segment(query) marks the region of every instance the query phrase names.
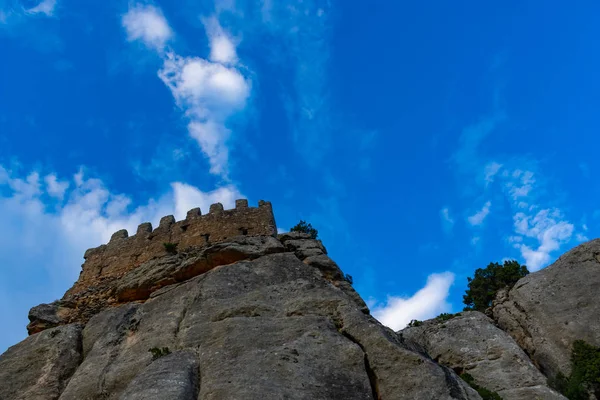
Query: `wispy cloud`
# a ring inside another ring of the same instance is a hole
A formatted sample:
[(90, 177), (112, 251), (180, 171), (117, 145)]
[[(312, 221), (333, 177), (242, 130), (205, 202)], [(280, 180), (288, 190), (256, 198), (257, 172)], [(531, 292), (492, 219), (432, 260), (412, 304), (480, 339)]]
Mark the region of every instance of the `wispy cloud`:
[(9, 26), (14, 26), (28, 19), (28, 17), (40, 16), (45, 17), (54, 17), (57, 4), (57, 0), (43, 0), (36, 5), (27, 9), (21, 5), (15, 5), (7, 7), (0, 1), (0, 25)]
[(440, 210), (441, 223), (442, 221), (442, 226), (445, 232), (449, 233), (452, 229), (455, 223), (454, 219), (451, 215), (450, 211), (448, 207), (445, 207)]
[(50, 17), (54, 15), (54, 12), (57, 2), (56, 0), (43, 0), (37, 5), (31, 8), (25, 10), (25, 13), (30, 14), (43, 14)]
[(477, 226), (482, 225), (485, 219), (488, 215), (490, 213), (491, 203), (492, 202), (488, 201), (483, 205), (482, 209), (477, 212), (473, 215), (468, 217), (468, 221), (471, 226)]
[[(537, 271), (549, 263), (551, 253), (559, 249), (561, 245), (570, 241), (574, 231), (574, 225), (565, 220), (564, 217), (558, 209), (543, 209), (532, 215), (521, 212), (515, 213), (514, 220), (515, 233), (521, 236), (511, 237), (515, 247), (520, 250), (526, 264), (531, 271)], [(527, 239), (534, 239), (534, 245), (526, 244)]]
[[(154, 7), (144, 6), (134, 6), (123, 17), (123, 24), (126, 28), (129, 40), (141, 40), (149, 47), (155, 49), (163, 58), (163, 65), (157, 75), (170, 90), (177, 104), (183, 111), (188, 123), (188, 133), (196, 141), (209, 160), (211, 173), (227, 178), (229, 157), (228, 140), (232, 133), (227, 126), (227, 119), (244, 108), (252, 90), (250, 80), (243, 75), (243, 67), (239, 65), (234, 42), (221, 26), (215, 16), (205, 19), (204, 23), (211, 49), (209, 59), (196, 56), (181, 56), (166, 46), (166, 40), (172, 36), (170, 28), (161, 11)], [(130, 34), (130, 25), (138, 28), (133, 30), (134, 34)]]
[(283, 47), (279, 46), (272, 51), (282, 54), (272, 54), (270, 58), (276, 62), (284, 62), (293, 75), (293, 86), (285, 89), (282, 95), (286, 102), (287, 114), (296, 147), (307, 163), (313, 166), (318, 166), (331, 146), (331, 134), (336, 124), (329, 101), (328, 79), (329, 73), (331, 22), (331, 5), (329, 0), (298, 0), (283, 2), (262, 0), (262, 15), (264, 26), (274, 36), (283, 42)]
[(131, 41), (141, 40), (145, 45), (158, 51), (163, 51), (167, 43), (173, 36), (173, 32), (165, 17), (160, 9), (151, 5), (147, 5), (137, 4), (129, 9), (129, 10), (122, 18), (122, 24), (126, 31), (128, 40)]
[(376, 305), (372, 311), (373, 316), (385, 325), (395, 330), (403, 329), (412, 319), (421, 320), (432, 318), (443, 312), (450, 312), (452, 308), (451, 304), (447, 300), (450, 288), (454, 282), (455, 276), (452, 272), (443, 272), (429, 275), (425, 286), (413, 295), (409, 297), (393, 296), (388, 297), (386, 304), (379, 306)]

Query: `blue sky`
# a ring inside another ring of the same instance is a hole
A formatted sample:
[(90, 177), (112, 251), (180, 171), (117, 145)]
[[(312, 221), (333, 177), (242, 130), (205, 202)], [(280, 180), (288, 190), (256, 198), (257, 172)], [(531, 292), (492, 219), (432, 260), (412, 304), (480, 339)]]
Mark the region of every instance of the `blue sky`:
[(426, 3), (317, 0), (240, 0), (127, 2), (110, 0), (98, 3), (69, 0), (0, 0), (0, 317), (5, 327), (0, 333), (0, 351), (24, 338), (28, 308), (60, 298), (78, 277), (85, 249), (105, 243), (114, 231), (172, 214), (181, 219), (188, 209), (220, 201), (230, 208), (236, 198), (247, 197), (253, 205), (260, 199), (272, 200), (279, 228), (286, 230), (303, 218), (316, 226), (333, 259), (354, 278), (355, 288), (368, 301), (376, 318), (398, 330), (409, 321), (461, 310), (467, 275), (493, 261), (514, 258), (538, 271), (571, 247), (598, 236), (600, 209), (594, 175), (600, 164), (597, 154), (600, 98), (599, 3), (590, 1), (570, 6), (563, 2), (443, 2)]

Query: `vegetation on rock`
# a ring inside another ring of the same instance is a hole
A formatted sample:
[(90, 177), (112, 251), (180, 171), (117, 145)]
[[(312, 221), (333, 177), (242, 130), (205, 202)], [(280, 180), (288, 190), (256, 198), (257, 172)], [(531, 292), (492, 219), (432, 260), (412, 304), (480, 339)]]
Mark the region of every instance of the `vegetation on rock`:
[(434, 318), (438, 322), (444, 322), (449, 320), (453, 318), (462, 315), (459, 313), (454, 314), (448, 313), (443, 313)]
[(510, 288), (520, 279), (530, 273), (525, 265), (520, 265), (517, 261), (511, 260), (505, 261), (503, 265), (496, 263), (491, 263), (484, 269), (476, 269), (474, 278), (468, 277), (468, 289), (463, 297), (463, 303), (467, 306), (463, 309), (468, 312), (474, 310), (484, 312), (487, 308), (491, 306), (496, 294), (499, 290), (507, 287)]
[(299, 223), (290, 229), (291, 232), (296, 232), (305, 233), (310, 235), (312, 239), (316, 239), (318, 236), (318, 230), (312, 227), (312, 225), (303, 220), (302, 219)]
[(570, 376), (566, 378), (561, 372), (553, 379), (548, 380), (549, 385), (564, 395), (570, 400), (587, 400), (590, 398), (589, 391), (595, 392), (596, 396), (600, 395), (600, 347), (595, 347), (581, 340), (574, 341), (571, 358), (572, 368)]
[(423, 323), (424, 322), (414, 319), (410, 321), (410, 323), (406, 326), (411, 327), (417, 327), (422, 325)]
[(352, 285), (353, 283), (353, 279), (352, 275), (348, 274), (345, 274), (344, 277), (345, 280)]
[(479, 393), (483, 400), (503, 400), (497, 392), (491, 391), (487, 389), (476, 384), (473, 377), (469, 374), (465, 372), (465, 373), (460, 374), (460, 377), (474, 389)]
[(165, 249), (168, 253), (174, 254), (177, 253), (177, 244), (168, 242), (167, 243), (163, 243), (163, 245)]
[(171, 353), (168, 347), (158, 348), (159, 347), (154, 347), (148, 350), (148, 351), (152, 353), (152, 359), (155, 360), (159, 358), (167, 355)]

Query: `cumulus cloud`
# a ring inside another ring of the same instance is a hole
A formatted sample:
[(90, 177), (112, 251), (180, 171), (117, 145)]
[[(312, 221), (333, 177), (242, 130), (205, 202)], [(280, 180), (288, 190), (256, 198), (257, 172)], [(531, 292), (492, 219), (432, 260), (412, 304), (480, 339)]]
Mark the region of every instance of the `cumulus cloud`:
[(159, 198), (150, 200), (134, 208), (132, 199), (128, 195), (112, 193), (101, 180), (89, 177), (81, 170), (68, 179), (60, 179), (54, 174), (43, 175), (35, 171), (27, 174), (10, 171), (0, 166), (0, 258), (0, 299), (7, 299), (0, 308), (10, 308), (14, 318), (7, 319), (5, 328), (0, 333), (0, 353), (8, 346), (23, 338), (25, 334), (26, 316), (30, 307), (59, 298), (77, 278), (85, 250), (107, 242), (113, 233), (124, 228), (133, 234), (141, 222), (151, 221), (155, 227), (162, 216), (172, 214), (178, 219), (183, 219), (190, 208), (199, 207), (206, 213), (213, 202), (222, 202), (225, 208), (233, 208), (236, 198), (244, 197), (232, 186), (221, 187), (207, 192), (177, 181)]
[(55, 0), (42, 0), (38, 5), (31, 8), (24, 10), (28, 14), (43, 14), (47, 16), (53, 16), (57, 1)]
[(482, 224), (489, 213), (490, 211), (491, 206), (491, 202), (487, 201), (482, 208), (482, 209), (473, 215), (468, 217), (468, 222), (473, 226), (478, 226)]
[(126, 31), (128, 40), (131, 41), (141, 40), (145, 45), (158, 51), (162, 51), (166, 45), (167, 41), (173, 36), (172, 30), (160, 9), (151, 5), (145, 5), (139, 4), (132, 7), (122, 18), (122, 24)]
[(385, 305), (375, 307), (372, 311), (373, 316), (379, 320), (380, 322), (394, 330), (403, 329), (412, 319), (421, 320), (432, 318), (444, 312), (450, 312), (452, 308), (451, 304), (447, 300), (450, 288), (454, 282), (455, 276), (452, 272), (429, 274), (426, 285), (411, 297), (405, 297), (389, 296)]
[[(196, 141), (209, 160), (211, 173), (227, 177), (228, 169), (228, 141), (232, 132), (227, 126), (227, 120), (233, 115), (243, 109), (250, 94), (251, 86), (250, 81), (243, 75), (242, 70), (237, 64), (238, 59), (234, 42), (221, 26), (216, 17), (204, 19), (204, 24), (210, 45), (210, 55), (208, 59), (196, 56), (182, 56), (170, 49), (165, 48), (166, 41), (172, 34), (168, 24), (158, 8), (150, 6), (135, 6), (123, 18), (123, 24), (126, 28), (129, 40), (142, 40), (150, 47), (156, 49), (163, 58), (163, 65), (157, 75), (170, 90), (176, 103), (183, 111), (188, 121), (188, 133)], [(156, 35), (146, 33), (155, 31), (161, 33)], [(156, 25), (164, 27), (156, 29)]]

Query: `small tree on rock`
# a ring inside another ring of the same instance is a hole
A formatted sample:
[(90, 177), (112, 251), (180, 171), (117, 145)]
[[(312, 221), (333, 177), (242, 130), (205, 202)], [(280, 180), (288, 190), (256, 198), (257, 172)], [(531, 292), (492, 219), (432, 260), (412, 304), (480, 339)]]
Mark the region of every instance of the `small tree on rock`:
[(310, 223), (306, 223), (303, 219), (299, 223), (290, 229), (291, 232), (296, 232), (305, 233), (310, 235), (312, 239), (316, 239), (318, 235), (318, 232), (315, 228), (314, 229)]
[(468, 289), (463, 297), (463, 302), (466, 306), (464, 311), (475, 310), (484, 312), (491, 304), (499, 290), (507, 287), (510, 288), (520, 279), (530, 273), (525, 265), (521, 265), (516, 261), (512, 260), (510, 261), (505, 261), (503, 265), (496, 263), (491, 263), (484, 269), (477, 269), (473, 278), (468, 278)]

